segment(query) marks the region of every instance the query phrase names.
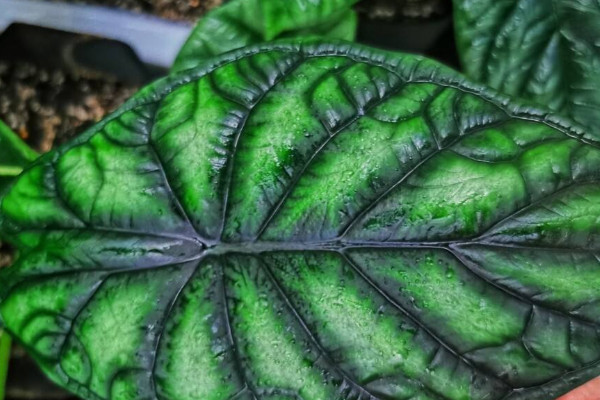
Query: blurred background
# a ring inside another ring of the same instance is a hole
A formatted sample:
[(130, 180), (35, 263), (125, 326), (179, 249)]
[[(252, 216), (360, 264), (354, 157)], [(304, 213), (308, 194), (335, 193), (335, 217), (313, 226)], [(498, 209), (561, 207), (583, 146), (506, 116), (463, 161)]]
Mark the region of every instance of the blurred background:
[[(35, 150), (45, 152), (71, 138), (118, 107), (142, 86), (166, 73), (169, 63), (195, 22), (211, 9), (220, 5), (227, 0), (67, 0), (59, 1), (25, 0), (0, 0), (0, 120), (4, 121)], [(451, 0), (364, 0), (356, 5), (360, 16), (357, 41), (378, 47), (427, 55), (456, 68), (458, 64), (453, 34)], [(41, 400), (68, 399), (73, 397), (50, 384), (21, 348), (14, 346), (8, 377), (7, 400), (37, 399)], [(93, 34), (68, 22), (78, 21), (81, 26), (90, 26), (89, 17), (96, 18), (97, 32)], [(0, 266), (10, 263), (9, 252), (0, 250)], [(152, 40), (168, 40), (168, 45), (164, 47)], [(61, 20), (68, 13), (70, 21)], [(161, 31), (161, 37), (151, 36)], [(106, 19), (111, 21), (110, 26), (104, 23)]]

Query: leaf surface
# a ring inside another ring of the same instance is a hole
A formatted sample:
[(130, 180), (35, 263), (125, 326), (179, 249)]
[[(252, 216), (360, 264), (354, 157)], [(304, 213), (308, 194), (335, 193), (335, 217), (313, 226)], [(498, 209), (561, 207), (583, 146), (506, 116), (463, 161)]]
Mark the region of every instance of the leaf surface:
[(0, 400), (4, 400), (5, 396), (6, 388), (6, 381), (10, 356), (11, 344), (11, 337), (0, 329)]
[(597, 72), (600, 64), (600, 3), (594, 0), (486, 0), (482, 1), (454, 0), (456, 35), (458, 48), (464, 70), (469, 77), (510, 95), (520, 97), (557, 111), (580, 124), (587, 127), (598, 136), (600, 132), (597, 128), (600, 124), (600, 79)]
[(37, 157), (37, 154), (32, 150), (7, 126), (0, 120), (0, 193), (8, 185), (11, 180), (21, 172), (26, 165)]
[(278, 44), (255, 46), (218, 57), (209, 64), (149, 86), (115, 113), (74, 141), (42, 157), (18, 178), (0, 204), (0, 231), (20, 252), (14, 265), (0, 272), (0, 314), (7, 330), (25, 345), (52, 379), (86, 399), (226, 400), (231, 399), (548, 400), (600, 373), (600, 319), (599, 142), (561, 120), (511, 102), (465, 80), (447, 68), (426, 59), (345, 44)]
[(249, 45), (272, 41), (278, 38), (297, 38), (316, 37), (354, 41), (357, 27), (357, 15), (351, 7), (359, 0), (232, 0), (201, 18), (181, 50), (172, 68), (175, 72), (195, 67), (214, 56)]

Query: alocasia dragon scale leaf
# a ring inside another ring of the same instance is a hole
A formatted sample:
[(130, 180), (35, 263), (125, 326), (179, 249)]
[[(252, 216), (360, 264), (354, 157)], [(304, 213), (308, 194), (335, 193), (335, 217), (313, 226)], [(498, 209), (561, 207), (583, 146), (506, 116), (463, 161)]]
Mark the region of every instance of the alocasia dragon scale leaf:
[(458, 48), (466, 74), (471, 78), (480, 81), (509, 95), (518, 96), (554, 110), (589, 128), (600, 138), (600, 77), (598, 73), (600, 65), (600, 1), (591, 0), (454, 0), (456, 35)]
[(317, 37), (330, 39), (354, 40), (357, 28), (357, 16), (352, 7), (359, 0), (233, 0), (213, 10), (201, 18), (179, 53), (171, 71), (179, 71), (200, 65), (204, 60), (226, 52), (251, 45), (272, 41), (278, 38), (296, 38)]
[(123, 107), (79, 138), (39, 159), (21, 175), (1, 202), (1, 234), (19, 250), (16, 263), (0, 272), (0, 314), (6, 329), (25, 345), (52, 379), (86, 399), (228, 400), (233, 399), (305, 400), (357, 399), (440, 400), (550, 400), (600, 373), (600, 224), (600, 143), (578, 129), (464, 81), (458, 74), (430, 60), (345, 44), (281, 43), (251, 47), (218, 57), (203, 66), (146, 88)]

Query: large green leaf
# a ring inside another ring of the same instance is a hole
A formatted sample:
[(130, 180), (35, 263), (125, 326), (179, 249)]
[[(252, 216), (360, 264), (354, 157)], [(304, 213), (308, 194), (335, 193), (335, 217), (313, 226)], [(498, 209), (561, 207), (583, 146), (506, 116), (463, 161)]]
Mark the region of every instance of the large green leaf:
[(171, 71), (179, 71), (197, 66), (205, 60), (217, 55), (246, 46), (270, 41), (283, 37), (302, 37), (315, 36), (332, 39), (354, 40), (357, 26), (357, 15), (351, 8), (358, 0), (233, 0), (209, 13), (200, 20), (180, 52)]
[(521, 97), (558, 111), (581, 124), (590, 128), (600, 137), (600, 80), (598, 72), (600, 64), (600, 3), (595, 0), (454, 0), (456, 34), (459, 52), (467, 75), (507, 94)]
[(0, 120), (0, 193), (23, 169), (23, 167), (36, 158), (37, 154), (30, 148), (7, 126)]
[(42, 157), (22, 174), (1, 202), (1, 231), (20, 252), (14, 265), (0, 272), (0, 313), (7, 329), (25, 345), (52, 379), (87, 399), (160, 399), (164, 400), (291, 399), (548, 400), (600, 373), (600, 228), (600, 143), (566, 123), (492, 94), (433, 61), (350, 45), (280, 43), (248, 48), (216, 58), (207, 65), (148, 87), (122, 108), (76, 140)]

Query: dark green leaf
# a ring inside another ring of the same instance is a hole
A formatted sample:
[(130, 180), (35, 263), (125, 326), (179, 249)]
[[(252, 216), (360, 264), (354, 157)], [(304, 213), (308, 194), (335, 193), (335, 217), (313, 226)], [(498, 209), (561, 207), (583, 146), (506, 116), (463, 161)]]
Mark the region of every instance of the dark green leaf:
[(306, 37), (313, 36), (332, 39), (354, 40), (357, 24), (357, 15), (351, 8), (358, 0), (234, 0), (214, 10), (201, 19), (180, 52), (171, 71), (179, 71), (197, 66), (211, 57), (246, 46), (285, 37)]
[(7, 126), (0, 120), (0, 194), (9, 182), (23, 170), (23, 167), (36, 158), (37, 154), (32, 150)]
[(0, 400), (4, 400), (5, 396), (5, 387), (9, 360), (10, 356), (11, 340), (9, 336), (0, 329)]
[(173, 400), (281, 399), (549, 400), (600, 373), (600, 228), (600, 143), (559, 120), (510, 102), (466, 81), (451, 70), (425, 59), (349, 45), (281, 43), (248, 48), (216, 58), (207, 65), (149, 87), (118, 111), (75, 141), (43, 157), (21, 175), (1, 202), (0, 227), (20, 253), (14, 265), (0, 272), (0, 313), (8, 330), (25, 345), (53, 380), (88, 399), (150, 399)]
[(600, 64), (600, 3), (596, 0), (485, 0), (481, 1), (463, 0), (454, 0), (456, 35), (463, 66), (468, 76), (508, 94), (530, 100), (556, 111), (589, 128), (600, 138), (600, 78), (598, 71)]

